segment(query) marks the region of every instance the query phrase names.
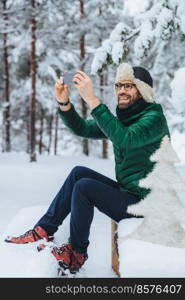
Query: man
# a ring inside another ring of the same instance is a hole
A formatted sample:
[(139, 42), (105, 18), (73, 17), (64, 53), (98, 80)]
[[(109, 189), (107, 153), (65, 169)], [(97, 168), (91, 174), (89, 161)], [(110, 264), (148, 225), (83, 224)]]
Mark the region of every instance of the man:
[(154, 162), (151, 162), (149, 158), (159, 147), (162, 139), (165, 135), (169, 135), (167, 123), (160, 105), (154, 102), (153, 88), (153, 80), (148, 71), (141, 67), (131, 67), (129, 64), (123, 63), (118, 67), (115, 83), (115, 89), (117, 100), (116, 117), (111, 113), (106, 105), (102, 104), (99, 99), (95, 96), (91, 79), (84, 72), (78, 71), (73, 79), (74, 84), (82, 98), (89, 106), (91, 110), (92, 120), (83, 120), (75, 110), (74, 106), (69, 102), (69, 87), (63, 84), (63, 78), (60, 78), (55, 85), (55, 93), (57, 101), (59, 105), (59, 113), (66, 126), (75, 134), (87, 138), (102, 139), (106, 138), (112, 141), (115, 158), (115, 163), (116, 181), (85, 167), (77, 166), (72, 170), (44, 216), (36, 224), (33, 229), (18, 237), (8, 237), (5, 241), (20, 244), (37, 241), (44, 238), (47, 241), (52, 240), (55, 232), (69, 213), (71, 213), (70, 224), (70, 237), (68, 243), (60, 247), (53, 247), (51, 252), (57, 260), (62, 269), (69, 269), (72, 273), (78, 271), (87, 259), (87, 250), (89, 243), (89, 235), (91, 223), (93, 219), (94, 206), (102, 212), (117, 222), (125, 218), (133, 217), (127, 213), (127, 206), (136, 203), (145, 197), (151, 190), (139, 187), (139, 180), (147, 176), (154, 166)]

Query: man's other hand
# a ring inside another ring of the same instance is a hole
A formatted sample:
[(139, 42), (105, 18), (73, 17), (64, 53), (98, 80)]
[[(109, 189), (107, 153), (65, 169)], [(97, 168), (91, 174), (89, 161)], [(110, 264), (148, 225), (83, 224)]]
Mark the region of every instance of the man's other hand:
[(55, 86), (55, 96), (58, 102), (65, 103), (68, 101), (69, 97), (69, 87), (68, 85), (64, 85), (63, 81), (63, 77), (59, 77), (61, 78), (57, 80)]
[(78, 75), (77, 73), (73, 78), (73, 81), (75, 86), (78, 90), (82, 98), (90, 107), (92, 109), (99, 105), (100, 103), (100, 102), (94, 93), (92, 81), (88, 75), (86, 73), (79, 70), (77, 70)]

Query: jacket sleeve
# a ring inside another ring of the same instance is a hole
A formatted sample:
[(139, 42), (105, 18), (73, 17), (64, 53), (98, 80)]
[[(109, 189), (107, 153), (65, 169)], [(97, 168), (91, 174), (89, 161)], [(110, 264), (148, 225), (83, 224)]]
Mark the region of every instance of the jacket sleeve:
[(136, 148), (141, 147), (154, 142), (158, 140), (164, 136), (167, 132), (166, 121), (163, 115), (156, 111), (150, 112), (142, 117), (138, 122), (131, 125), (127, 127), (122, 124), (109, 110), (107, 106), (101, 103), (100, 105), (93, 109), (91, 113), (99, 127), (104, 133), (113, 143), (122, 148)]
[(105, 139), (107, 138), (96, 123), (96, 122), (94, 119), (90, 120), (86, 120), (82, 119), (78, 113), (76, 111), (72, 103), (71, 105), (71, 109), (70, 109), (67, 111), (61, 111), (59, 107), (58, 112), (65, 125), (75, 134), (82, 137), (96, 139)]

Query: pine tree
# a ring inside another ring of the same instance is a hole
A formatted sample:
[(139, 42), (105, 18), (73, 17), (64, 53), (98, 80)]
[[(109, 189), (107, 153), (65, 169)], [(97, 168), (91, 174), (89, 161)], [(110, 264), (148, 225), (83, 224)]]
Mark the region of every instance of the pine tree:
[(36, 103), (36, 80), (37, 72), (36, 51), (36, 38), (37, 40), (36, 33), (37, 26), (36, 15), (36, 4), (37, 4), (36, 0), (30, 0), (31, 8), (31, 88), (30, 109), (30, 161), (32, 162), (36, 161), (36, 153), (35, 145), (36, 143), (35, 138), (35, 133)]
[(183, 228), (183, 223), (185, 226), (185, 209), (178, 197), (178, 191), (185, 191), (185, 186), (183, 181), (176, 169), (175, 164), (179, 162), (179, 159), (172, 147), (170, 143), (169, 139), (166, 135), (162, 141), (160, 147), (151, 157), (151, 161), (156, 162), (152, 172), (145, 178), (140, 181), (140, 186), (152, 189), (145, 199), (134, 205), (129, 206), (127, 211), (132, 214), (137, 215), (144, 216), (144, 219), (140, 226), (132, 233), (126, 237), (142, 240), (163, 245), (178, 247), (185, 247), (185, 232)]
[(181, 80), (185, 78), (185, 67), (181, 68), (180, 68), (175, 72), (174, 77), (171, 83), (172, 95), (172, 96), (170, 99), (171, 102), (173, 106), (177, 113), (185, 113), (185, 100), (184, 102), (185, 96), (185, 85)]
[(3, 53), (4, 73), (4, 85), (5, 83), (4, 92), (4, 105), (3, 118), (3, 122), (4, 144), (3, 151), (10, 152), (11, 148), (10, 126), (10, 91), (9, 93), (10, 87), (9, 64), (8, 57), (9, 56), (8, 49), (9, 51), (8, 42), (8, 29), (9, 25), (8, 8), (7, 2), (9, 1), (3, 0), (2, 3), (3, 19), (4, 23), (3, 42)]
[[(84, 15), (82, 19), (80, 12), (80, 1), (62, 1), (58, 0), (54, 1), (45, 1), (37, 0), (35, 10), (35, 20), (37, 24), (35, 44), (35, 89), (32, 89), (33, 85), (33, 68), (33, 60), (31, 60), (32, 29), (31, 14), (31, 0), (17, 0), (13, 1), (7, 0), (11, 5), (8, 15), (9, 16), (8, 33), (9, 68), (9, 82), (11, 83), (9, 87), (9, 98), (11, 106), (10, 114), (9, 118), (11, 123), (11, 138), (12, 150), (17, 151), (23, 150), (30, 154), (30, 141), (34, 142), (35, 153), (42, 153), (48, 150), (48, 143), (49, 139), (48, 134), (50, 134), (50, 153), (60, 151), (61, 154), (68, 149), (69, 153), (72, 153), (72, 148), (75, 153), (80, 153), (82, 148), (82, 139), (71, 134), (63, 125), (59, 119), (58, 126), (48, 131), (48, 129), (51, 124), (49, 120), (54, 119), (56, 115), (57, 107), (54, 97), (54, 84), (58, 77), (65, 71), (75, 70), (83, 64), (84, 71), (90, 75), (90, 67), (95, 49), (96, 47), (100, 46), (100, 40), (106, 38), (119, 19), (122, 12), (123, 0), (110, 0), (98, 1), (92, 0), (84, 1)], [(102, 75), (106, 79), (103, 86), (99, 76), (93, 77), (95, 92), (100, 99), (104, 103), (108, 102), (109, 106), (113, 106), (113, 94), (112, 81), (113, 75), (111, 71), (107, 69)], [(104, 157), (108, 154), (107, 142), (88, 140), (88, 152), (95, 152), (92, 154), (102, 156), (102, 149)], [(83, 116), (81, 103), (76, 89), (71, 87), (70, 98), (73, 101), (78, 112)], [(36, 120), (30, 124), (30, 101), (31, 93), (35, 100), (34, 118)], [(81, 37), (84, 37), (84, 43), (85, 57), (80, 56), (80, 45)], [(5, 86), (1, 71), (0, 76), (1, 80), (0, 85)], [(90, 118), (90, 110), (87, 109), (85, 118)], [(0, 21), (0, 29), (2, 33), (4, 24)], [(0, 56), (2, 59), (2, 51), (0, 51)], [(31, 137), (31, 132), (36, 135)], [(3, 50), (2, 42), (0, 46)], [(104, 149), (100, 148), (102, 144)]]
[(94, 75), (109, 65), (115, 69), (120, 62), (125, 61), (129, 62), (133, 65), (141, 65), (150, 71), (154, 80), (154, 89), (156, 93), (156, 98), (157, 102), (162, 104), (165, 110), (171, 129), (172, 130), (178, 126), (180, 126), (182, 132), (185, 128), (185, 123), (179, 120), (178, 114), (174, 112), (174, 108), (170, 102), (171, 93), (170, 84), (174, 76), (174, 72), (179, 68), (184, 66), (185, 29), (184, 12), (185, 14), (185, 5), (183, 1), (179, 0), (172, 1), (168, 0), (151, 0), (143, 13), (138, 14), (130, 17), (126, 15), (126, 11), (123, 9), (123, 19), (115, 27), (107, 39), (103, 40), (101, 47), (97, 48), (92, 64), (92, 72)]

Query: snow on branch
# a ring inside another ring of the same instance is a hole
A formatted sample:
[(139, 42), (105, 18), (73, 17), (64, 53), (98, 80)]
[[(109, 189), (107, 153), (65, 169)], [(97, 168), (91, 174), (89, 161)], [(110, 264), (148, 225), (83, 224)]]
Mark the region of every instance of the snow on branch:
[(184, 35), (185, 35), (185, 16), (184, 18), (185, 14), (185, 1), (179, 1), (179, 4), (177, 8), (177, 15), (178, 23), (180, 27), (180, 28)]
[(181, 113), (185, 112), (185, 67), (178, 69), (175, 73), (174, 78), (171, 83), (172, 97), (169, 99), (173, 106), (177, 112), (177, 113)]
[(166, 40), (170, 38), (173, 31), (175, 31), (175, 27), (174, 16), (173, 12), (169, 8), (163, 7), (159, 15), (158, 14), (157, 23), (155, 30), (156, 37), (160, 37), (162, 40)]
[(150, 49), (153, 41), (154, 41), (154, 32), (152, 29), (152, 23), (148, 21), (147, 21), (143, 23), (140, 29), (139, 35), (135, 41), (134, 49), (135, 51), (136, 56), (138, 59), (142, 59), (143, 57), (147, 55), (147, 53)]
[(110, 38), (103, 42), (101, 47), (96, 50), (94, 58), (92, 64), (91, 69), (91, 73), (95, 75), (98, 71), (102, 69), (102, 67), (108, 63), (108, 60), (111, 56), (111, 63), (119, 64), (122, 58), (127, 51), (127, 49), (125, 46), (124, 41), (125, 39), (131, 32), (128, 26), (123, 23), (118, 23), (117, 25), (110, 35)]
[(101, 48), (100, 46), (95, 53), (91, 71), (93, 75), (110, 64), (119, 64), (120, 62), (125, 60), (130, 53), (137, 59), (141, 60), (147, 57), (153, 50), (157, 53), (158, 47), (162, 41), (167, 43), (167, 42), (172, 36), (174, 32), (180, 33), (180, 35), (183, 35), (185, 31), (185, 20), (184, 22), (185, 4), (180, 3), (183, 2), (177, 0), (172, 3), (168, 0), (162, 0), (158, 1), (153, 1), (153, 4), (151, 8), (145, 12), (133, 17), (132, 22), (127, 23), (127, 21), (119, 23), (111, 33), (109, 39), (107, 39), (105, 45), (103, 41)]

